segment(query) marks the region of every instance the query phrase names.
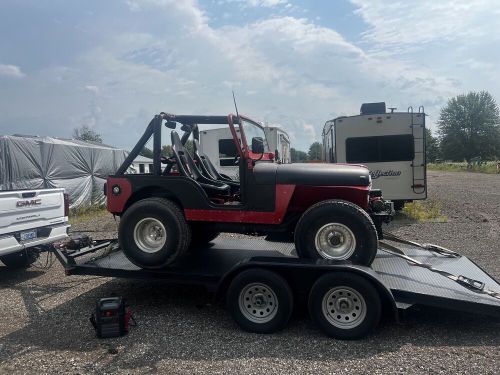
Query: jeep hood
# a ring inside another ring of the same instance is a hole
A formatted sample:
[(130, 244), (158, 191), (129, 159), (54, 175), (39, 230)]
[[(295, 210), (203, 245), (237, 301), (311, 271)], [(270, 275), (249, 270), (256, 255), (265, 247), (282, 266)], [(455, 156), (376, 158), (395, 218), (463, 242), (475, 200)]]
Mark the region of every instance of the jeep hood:
[(283, 184), (302, 185), (325, 186), (369, 186), (370, 182), (369, 171), (366, 167), (358, 165), (319, 163), (303, 163), (281, 164), (262, 162), (256, 164), (254, 168), (254, 175), (257, 184)]

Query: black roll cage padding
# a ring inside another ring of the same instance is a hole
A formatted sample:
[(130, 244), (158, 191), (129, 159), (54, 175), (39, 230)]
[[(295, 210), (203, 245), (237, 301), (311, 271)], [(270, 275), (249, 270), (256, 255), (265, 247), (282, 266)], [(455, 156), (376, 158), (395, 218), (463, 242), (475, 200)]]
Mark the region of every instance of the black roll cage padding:
[[(228, 116), (209, 116), (187, 115), (175, 115), (162, 112), (158, 115), (155, 115), (148, 125), (144, 133), (131, 151), (117, 170), (115, 174), (116, 176), (124, 174), (153, 135), (153, 174), (158, 176), (162, 175), (161, 164), (161, 130), (163, 120), (170, 122), (170, 126), (175, 122), (181, 123), (185, 131), (181, 140), (181, 144), (185, 145), (191, 133), (199, 138), (198, 124), (229, 124)], [(239, 117), (234, 117), (239, 124), (240, 121)], [(165, 124), (166, 128), (170, 127)]]
[(161, 152), (161, 128), (163, 117), (160, 115), (156, 115), (150, 122), (147, 127), (144, 133), (137, 143), (125, 159), (124, 161), (118, 169), (115, 175), (123, 175), (127, 170), (136, 157), (137, 157), (150, 138), (154, 135), (155, 138), (159, 138), (157, 142), (153, 142), (155, 147), (159, 141), (160, 146), (158, 150), (153, 150), (153, 156), (158, 155), (158, 158), (153, 160), (153, 173), (159, 175), (161, 171), (161, 161), (159, 156)]

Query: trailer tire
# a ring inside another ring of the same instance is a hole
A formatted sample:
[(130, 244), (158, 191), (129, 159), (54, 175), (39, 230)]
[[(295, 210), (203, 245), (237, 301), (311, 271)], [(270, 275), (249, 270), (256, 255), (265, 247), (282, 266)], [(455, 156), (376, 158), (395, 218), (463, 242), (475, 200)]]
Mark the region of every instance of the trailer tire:
[(283, 329), (289, 321), (293, 308), (293, 296), (290, 287), (284, 278), (273, 272), (262, 269), (249, 269), (236, 276), (232, 281), (228, 289), (226, 296), (227, 307), (232, 317), (241, 328), (246, 331), (258, 333), (271, 333)]
[(326, 274), (320, 277), (311, 288), (308, 304), (310, 316), (323, 332), (329, 336), (339, 339), (356, 339), (363, 338), (378, 325), (381, 315), (381, 298), (375, 287), (366, 278), (350, 273), (341, 272)]
[(17, 269), (27, 268), (31, 266), (38, 258), (38, 252), (24, 250), (19, 252), (8, 254), (0, 257), (0, 259), (8, 268)]
[(378, 246), (378, 237), (376, 228), (368, 213), (358, 206), (350, 202), (339, 200), (326, 200), (318, 203), (310, 207), (302, 216), (296, 226), (294, 235), (296, 249), (299, 257), (314, 259), (349, 260), (355, 264), (369, 266), (375, 258)]
[(191, 230), (181, 210), (174, 202), (160, 198), (148, 198), (136, 202), (126, 210), (120, 221), (118, 237), (120, 245), (128, 259), (136, 265), (142, 268), (157, 269), (172, 263), (185, 253), (189, 246), (191, 239)]

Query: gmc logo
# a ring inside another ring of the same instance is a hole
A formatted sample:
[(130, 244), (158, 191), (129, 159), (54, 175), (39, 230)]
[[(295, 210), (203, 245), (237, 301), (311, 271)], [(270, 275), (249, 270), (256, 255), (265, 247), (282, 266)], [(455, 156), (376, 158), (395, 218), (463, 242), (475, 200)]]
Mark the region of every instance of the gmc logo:
[(32, 200), (27, 200), (17, 201), (16, 203), (16, 207), (29, 207), (34, 206), (41, 205), (41, 199), (34, 199)]

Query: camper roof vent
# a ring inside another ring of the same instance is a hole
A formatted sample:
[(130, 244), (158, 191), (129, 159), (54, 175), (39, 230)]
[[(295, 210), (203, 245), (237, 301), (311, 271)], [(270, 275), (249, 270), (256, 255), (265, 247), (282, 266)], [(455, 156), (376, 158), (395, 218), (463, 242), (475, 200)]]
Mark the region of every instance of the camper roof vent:
[(382, 114), (386, 113), (386, 106), (385, 102), (379, 102), (375, 103), (364, 103), (361, 105), (360, 114), (363, 115), (378, 114)]

